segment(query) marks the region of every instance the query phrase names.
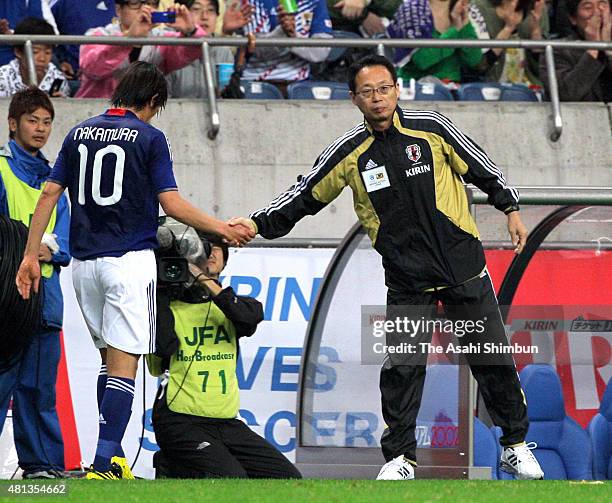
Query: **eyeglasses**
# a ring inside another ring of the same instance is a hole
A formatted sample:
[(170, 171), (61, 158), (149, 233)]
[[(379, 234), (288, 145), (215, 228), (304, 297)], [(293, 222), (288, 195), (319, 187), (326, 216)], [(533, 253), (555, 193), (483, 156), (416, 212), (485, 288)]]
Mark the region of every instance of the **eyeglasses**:
[(387, 84), (388, 85), (383, 85), (377, 88), (366, 88), (356, 92), (358, 94), (364, 99), (371, 99), (376, 91), (380, 95), (384, 96), (388, 95), (391, 90), (395, 88), (395, 85), (391, 85)]
[(198, 15), (205, 13), (209, 15), (213, 15), (218, 14), (215, 8), (212, 6), (205, 7), (201, 5), (196, 2), (193, 6), (189, 9), (191, 13)]
[(140, 9), (142, 5), (147, 5), (154, 8), (158, 8), (159, 6), (160, 0), (124, 0), (121, 4), (126, 5), (131, 9)]

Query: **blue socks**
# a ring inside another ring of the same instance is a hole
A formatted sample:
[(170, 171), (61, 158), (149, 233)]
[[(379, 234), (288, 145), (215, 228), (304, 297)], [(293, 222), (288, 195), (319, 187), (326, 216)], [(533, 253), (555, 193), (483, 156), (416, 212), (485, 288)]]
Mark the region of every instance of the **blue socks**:
[[(101, 409), (102, 403), (106, 387), (107, 377), (107, 367), (105, 363), (101, 364), (101, 365), (97, 381), (97, 397), (98, 411), (102, 410)], [(115, 455), (119, 457), (125, 457), (125, 454), (120, 444)]]
[[(100, 367), (100, 372), (98, 375), (97, 398), (98, 398), (98, 414), (102, 408), (102, 401), (104, 397), (104, 393), (106, 390), (106, 380), (107, 376), (106, 369), (106, 365), (103, 363)], [(120, 445), (115, 454), (115, 456), (119, 456), (121, 458), (125, 458), (125, 454), (121, 445)]]
[[(111, 459), (114, 455), (124, 457), (121, 447), (121, 442), (130, 418), (134, 392), (135, 380), (127, 378), (108, 376), (102, 400), (99, 406), (99, 435), (96, 453), (93, 465), (95, 470), (103, 472), (110, 470)], [(102, 370), (98, 378), (98, 391), (102, 377)]]
[(100, 411), (103, 398), (105, 392), (107, 376), (107, 367), (105, 364), (101, 364), (101, 365), (97, 381), (97, 398), (98, 410)]

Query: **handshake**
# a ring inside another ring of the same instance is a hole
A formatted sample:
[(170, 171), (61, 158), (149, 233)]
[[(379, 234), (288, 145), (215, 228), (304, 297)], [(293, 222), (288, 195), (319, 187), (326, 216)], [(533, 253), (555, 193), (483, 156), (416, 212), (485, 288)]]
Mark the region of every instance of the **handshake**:
[(250, 242), (256, 235), (258, 231), (256, 223), (251, 219), (243, 217), (235, 217), (224, 223), (225, 227), (224, 231), (220, 233), (224, 240), (228, 245), (241, 247)]

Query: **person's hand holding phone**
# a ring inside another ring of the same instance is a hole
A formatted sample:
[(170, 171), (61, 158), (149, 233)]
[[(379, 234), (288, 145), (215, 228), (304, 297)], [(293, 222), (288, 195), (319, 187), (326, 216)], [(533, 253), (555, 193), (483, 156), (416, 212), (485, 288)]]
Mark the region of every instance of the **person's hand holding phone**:
[(185, 36), (190, 36), (195, 32), (197, 28), (191, 13), (188, 8), (184, 5), (179, 4), (175, 4), (167, 10), (170, 12), (175, 12), (176, 16), (176, 21), (173, 23), (169, 23), (168, 26), (173, 28), (180, 32)]
[(126, 36), (131, 37), (135, 37), (139, 38), (148, 36), (148, 35), (153, 27), (153, 23), (151, 17), (153, 10), (149, 5), (143, 5), (140, 10), (138, 14), (130, 26), (126, 33)]
[(48, 92), (49, 96), (62, 98), (67, 97), (60, 91), (65, 81), (64, 79), (58, 78), (53, 81), (53, 82)]

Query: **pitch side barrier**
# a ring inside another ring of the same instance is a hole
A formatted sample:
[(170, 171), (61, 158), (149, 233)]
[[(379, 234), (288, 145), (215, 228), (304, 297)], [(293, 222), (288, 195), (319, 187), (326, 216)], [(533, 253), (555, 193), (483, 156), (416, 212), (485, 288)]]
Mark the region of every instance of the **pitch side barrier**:
[[(296, 413), (296, 464), (304, 476), (312, 478), (374, 478), (384, 462), (378, 442), (384, 426), (380, 411), (380, 395), (378, 389), (379, 365), (363, 360), (363, 327), (369, 323), (363, 309), (365, 304), (384, 306), (386, 292), (380, 258), (372, 248), (363, 228), (357, 222), (338, 245), (322, 280), (307, 329), (300, 368)], [(477, 406), (477, 388), (466, 365), (439, 364), (429, 366), (416, 433), (418, 445), (418, 478), (451, 478), (464, 479), (491, 478), (491, 469), (474, 466), (473, 452), (474, 438), (473, 412)], [(611, 248), (608, 242), (542, 242), (554, 229), (571, 216), (595, 206), (612, 206), (612, 187), (518, 187), (521, 194), (521, 206), (556, 206), (554, 210), (535, 226), (521, 255), (515, 257), (506, 273), (498, 296), (501, 307), (510, 305), (525, 270), (538, 248), (571, 249), (587, 247), (598, 250)], [(487, 195), (471, 186), (466, 188), (472, 207), (487, 204)], [(334, 245), (331, 241), (289, 240), (286, 245), (309, 246)], [(481, 410), (480, 417), (487, 421), (486, 412)], [(497, 243), (510, 249), (510, 243)]]
[[(553, 40), (467, 40), (417, 39), (376, 39), (290, 38), (268, 38), (256, 40), (259, 47), (317, 47), (376, 48), (379, 54), (384, 54), (386, 47), (416, 48), (427, 47), (458, 48), (521, 48), (535, 50), (544, 50), (548, 71), (549, 87), (552, 111), (550, 139), (555, 142), (561, 137), (563, 125), (555, 68), (554, 49), (583, 49), (612, 50), (612, 42), (563, 41)], [(74, 45), (96, 44), (101, 45), (143, 46), (148, 45), (186, 46), (201, 45), (203, 57), (203, 69), (207, 90), (209, 127), (208, 136), (213, 141), (218, 134), (221, 124), (214, 87), (213, 70), (210, 53), (210, 46), (225, 46), (234, 47), (247, 46), (247, 37), (190, 38), (149, 37), (145, 38), (115, 37), (94, 37), (79, 36), (7, 35), (0, 35), (0, 45), (24, 45), (30, 82), (37, 83), (32, 47), (33, 44)]]

